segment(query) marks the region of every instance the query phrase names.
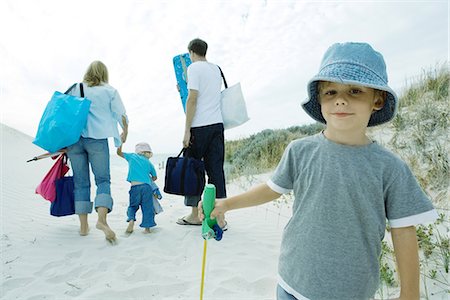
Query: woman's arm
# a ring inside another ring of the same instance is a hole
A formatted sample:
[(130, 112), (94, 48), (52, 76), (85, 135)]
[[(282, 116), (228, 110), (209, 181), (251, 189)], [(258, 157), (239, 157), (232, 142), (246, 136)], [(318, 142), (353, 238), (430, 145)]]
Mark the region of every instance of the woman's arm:
[(122, 120), (123, 128), (122, 126), (123, 131), (121, 135), (121, 139), (122, 143), (125, 143), (127, 138), (128, 132), (128, 124), (127, 117), (124, 115), (122, 115)]
[(118, 147), (116, 152), (118, 156), (122, 157), (123, 159), (124, 157), (122, 150), (122, 145)]

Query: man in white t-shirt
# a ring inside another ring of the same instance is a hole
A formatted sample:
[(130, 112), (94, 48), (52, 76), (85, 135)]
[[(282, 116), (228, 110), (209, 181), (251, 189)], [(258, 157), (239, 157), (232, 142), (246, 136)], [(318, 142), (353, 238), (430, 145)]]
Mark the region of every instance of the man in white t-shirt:
[[(207, 43), (200, 39), (194, 39), (189, 43), (188, 48), (192, 63), (188, 68), (187, 72), (188, 90), (188, 96), (186, 104), (186, 114), (185, 131), (183, 141), (183, 146), (187, 149), (184, 155), (204, 160), (206, 172), (208, 177), (208, 182), (216, 185), (216, 198), (226, 198), (226, 193), (224, 173), (223, 169), (224, 157), (224, 130), (220, 104), (222, 80), (220, 71), (217, 65), (210, 63), (206, 60)], [(200, 196), (185, 196), (185, 205), (193, 208), (190, 214), (179, 219), (177, 223), (181, 225), (201, 225), (198, 215), (197, 205), (200, 200)], [(224, 220), (218, 220), (220, 226), (224, 228), (226, 224)]]

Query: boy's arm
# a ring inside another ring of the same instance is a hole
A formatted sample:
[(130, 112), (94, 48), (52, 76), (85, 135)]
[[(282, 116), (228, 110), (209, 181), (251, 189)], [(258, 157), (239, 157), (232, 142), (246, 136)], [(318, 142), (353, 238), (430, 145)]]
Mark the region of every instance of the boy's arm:
[(149, 174), (152, 180), (155, 181), (157, 180), (157, 174), (153, 164), (150, 162), (149, 161), (150, 165), (150, 174)]
[(122, 145), (120, 145), (117, 149), (116, 154), (117, 152), (117, 155), (123, 158), (124, 158), (124, 156), (122, 150)]
[(400, 281), (401, 291), (399, 299), (419, 299), (420, 295), (419, 286), (419, 265), (418, 248), (416, 230), (414, 226), (408, 226), (410, 227), (395, 228), (391, 228), (391, 234), (396, 258)]
[[(220, 200), (216, 201), (214, 209), (211, 213), (211, 217), (214, 218), (219, 215), (223, 215), (227, 211), (231, 210), (259, 205), (279, 198), (282, 195), (273, 191), (268, 185), (264, 183), (254, 187), (248, 191), (238, 195), (228, 198), (225, 200)], [(203, 214), (201, 201), (198, 206), (199, 214), (200, 219), (203, 220), (204, 216)]]

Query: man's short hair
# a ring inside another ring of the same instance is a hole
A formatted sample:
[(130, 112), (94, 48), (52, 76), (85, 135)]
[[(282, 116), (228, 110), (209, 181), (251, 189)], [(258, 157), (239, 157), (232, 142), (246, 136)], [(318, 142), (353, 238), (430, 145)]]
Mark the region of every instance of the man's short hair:
[(200, 56), (206, 56), (206, 54), (208, 46), (206, 42), (200, 39), (196, 38), (190, 42), (188, 46), (188, 50), (193, 52)]

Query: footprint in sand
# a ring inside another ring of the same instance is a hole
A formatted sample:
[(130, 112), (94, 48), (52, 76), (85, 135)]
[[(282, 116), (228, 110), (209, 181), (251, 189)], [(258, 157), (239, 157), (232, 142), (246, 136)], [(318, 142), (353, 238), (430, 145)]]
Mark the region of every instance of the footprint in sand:
[(142, 266), (137, 266), (133, 272), (131, 272), (131, 274), (125, 277), (128, 282), (138, 282), (147, 281), (147, 280), (149, 277), (149, 268)]
[(87, 268), (84, 266), (79, 266), (75, 268), (60, 268), (58, 273), (54, 276), (47, 278), (46, 281), (52, 283), (61, 283), (72, 279), (80, 277), (78, 276)]
[(79, 250), (81, 251), (77, 251), (66, 254), (65, 258), (67, 259), (80, 258), (82, 255), (83, 251)]
[[(67, 280), (67, 278), (72, 278), (77, 277), (85, 270), (85, 266), (78, 266), (74, 268), (69, 264), (67, 263), (67, 259), (61, 260), (46, 264), (38, 271), (33, 274), (37, 277), (44, 278), (48, 282), (55, 283), (59, 283), (63, 282)], [(79, 251), (71, 253), (78, 253)]]
[(23, 288), (34, 280), (33, 278), (29, 277), (26, 277), (22, 278), (13, 278), (5, 280), (2, 284), (1, 287), (2, 292), (3, 296), (7, 296), (5, 295), (10, 291), (12, 291), (19, 288)]
[(54, 295), (52, 294), (39, 294), (32, 296), (26, 299), (29, 300), (36, 300), (49, 299), (53, 299), (54, 297)]
[(59, 261), (54, 261), (46, 264), (38, 271), (33, 274), (37, 277), (47, 277), (52, 276), (60, 270), (64, 265), (64, 260), (57, 260)]

